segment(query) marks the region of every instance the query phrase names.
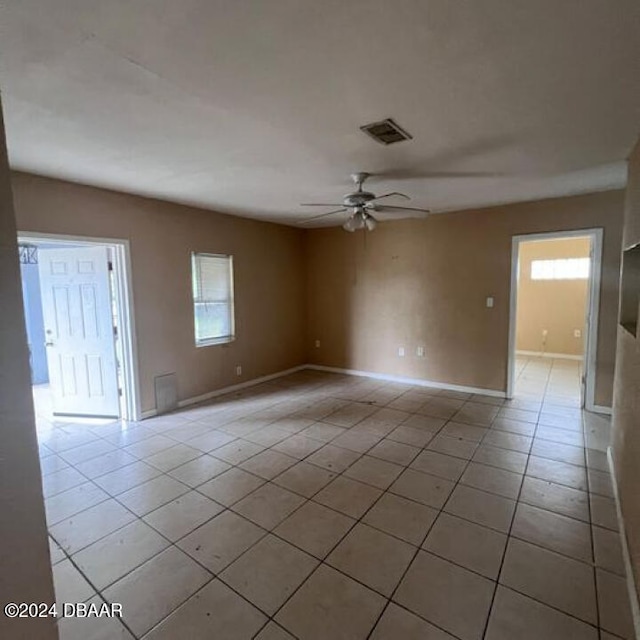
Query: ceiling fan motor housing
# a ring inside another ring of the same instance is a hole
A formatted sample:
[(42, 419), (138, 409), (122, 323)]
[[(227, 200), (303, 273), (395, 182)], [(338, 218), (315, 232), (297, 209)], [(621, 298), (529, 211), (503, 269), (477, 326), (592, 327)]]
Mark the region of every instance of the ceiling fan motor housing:
[(363, 191), (357, 191), (352, 193), (345, 195), (343, 201), (344, 206), (349, 207), (354, 207), (361, 206), (376, 198), (374, 193)]

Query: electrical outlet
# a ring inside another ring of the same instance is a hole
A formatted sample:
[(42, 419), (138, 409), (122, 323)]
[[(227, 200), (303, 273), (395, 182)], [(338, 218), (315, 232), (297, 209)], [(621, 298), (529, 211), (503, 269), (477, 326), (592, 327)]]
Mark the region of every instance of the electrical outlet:
[(242, 368), (239, 364), (237, 367), (236, 365), (236, 374), (237, 376), (241, 376), (242, 374)]
[(318, 339), (316, 339), (315, 342), (315, 346), (316, 348), (320, 348), (321, 344), (320, 340)]
[(580, 329), (575, 329), (573, 333), (575, 339), (576, 338), (581, 338), (582, 334), (582, 333)]
[(425, 348), (422, 346), (418, 346), (416, 349), (416, 356), (419, 357), (424, 357), (425, 355)]
[(404, 357), (405, 355), (405, 348), (403, 347), (399, 347), (398, 350), (398, 356), (400, 357)]
[(493, 308), (494, 306), (494, 298), (492, 297), (487, 297), (486, 300), (486, 307), (489, 308)]

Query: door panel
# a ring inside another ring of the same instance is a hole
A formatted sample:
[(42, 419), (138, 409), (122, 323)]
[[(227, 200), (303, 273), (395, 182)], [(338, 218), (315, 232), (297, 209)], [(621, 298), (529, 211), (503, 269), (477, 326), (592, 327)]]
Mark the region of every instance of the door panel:
[(42, 249), (38, 253), (49, 372), (54, 414), (119, 417), (119, 399), (107, 251), (106, 247)]

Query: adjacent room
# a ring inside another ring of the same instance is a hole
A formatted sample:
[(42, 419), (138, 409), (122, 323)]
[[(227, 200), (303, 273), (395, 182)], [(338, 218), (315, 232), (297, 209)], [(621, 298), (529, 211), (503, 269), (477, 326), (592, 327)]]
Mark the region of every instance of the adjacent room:
[(31, 0), (3, 3), (1, 53), (0, 268), (0, 637), (15, 640), (288, 640), (636, 640), (639, 636), (640, 522), (640, 142), (640, 4), (632, 0), (446, 2), (442, 0), (155, 3), (85, 0)]
[[(517, 282), (514, 299), (516, 307), (515, 320), (514, 397), (536, 399), (547, 394), (565, 397), (579, 407), (585, 406), (594, 410), (590, 379), (595, 375), (594, 360), (586, 357), (589, 344), (589, 326), (597, 326), (598, 309), (597, 296), (601, 272), (600, 261), (592, 265), (592, 237), (569, 234), (551, 234), (546, 239), (532, 240), (525, 236), (514, 253)], [(591, 289), (596, 293), (591, 307)]]

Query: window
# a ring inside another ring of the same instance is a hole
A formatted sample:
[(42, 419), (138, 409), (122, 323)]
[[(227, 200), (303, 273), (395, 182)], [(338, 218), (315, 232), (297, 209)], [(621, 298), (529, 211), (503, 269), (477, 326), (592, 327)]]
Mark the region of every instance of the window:
[(192, 277), (194, 308), (195, 340), (197, 346), (204, 346), (229, 342), (234, 339), (234, 316), (232, 256), (192, 253)]
[(535, 260), (531, 261), (531, 280), (565, 280), (588, 279), (590, 271), (590, 258), (571, 258), (569, 259)]

